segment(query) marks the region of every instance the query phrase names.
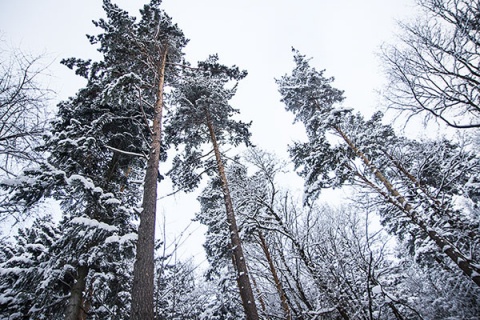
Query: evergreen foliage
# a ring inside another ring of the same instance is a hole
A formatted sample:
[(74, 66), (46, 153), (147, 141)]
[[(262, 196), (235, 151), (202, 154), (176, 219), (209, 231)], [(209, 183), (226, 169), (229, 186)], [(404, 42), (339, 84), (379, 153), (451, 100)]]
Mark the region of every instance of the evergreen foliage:
[[(200, 180), (197, 172), (193, 171), (201, 168), (208, 172), (217, 172), (224, 201), (227, 225), (229, 230), (232, 261), (235, 267), (237, 283), (247, 320), (255, 320), (259, 318), (242, 244), (238, 228), (228, 181), (225, 172), (225, 166), (220, 147), (226, 144), (237, 146), (241, 143), (250, 144), (249, 124), (230, 119), (238, 111), (230, 106), (229, 101), (235, 93), (236, 85), (232, 88), (226, 87), (230, 81), (239, 81), (247, 75), (245, 71), (240, 72), (237, 67), (228, 67), (218, 64), (218, 56), (210, 56), (207, 61), (199, 63), (199, 69), (184, 75), (185, 80), (178, 85), (172, 94), (172, 99), (177, 106), (176, 110), (169, 119), (169, 126), (166, 130), (168, 136), (167, 141), (175, 145), (177, 149), (180, 143), (184, 144), (183, 155), (174, 157), (173, 168), (169, 173), (175, 185), (191, 190), (197, 186)], [(211, 153), (209, 151), (205, 156), (202, 151), (204, 144), (210, 141), (213, 148), (216, 166), (216, 171), (212, 171), (211, 168), (205, 168), (205, 164), (212, 162), (201, 159)], [(177, 179), (177, 174), (182, 172), (181, 179)]]
[(212, 55), (205, 61), (198, 63), (198, 69), (194, 70), (188, 69), (183, 72), (182, 78), (176, 86), (174, 91), (169, 95), (169, 101), (177, 106), (175, 110), (167, 116), (168, 123), (165, 129), (166, 141), (169, 145), (173, 145), (179, 152), (173, 160), (172, 170), (168, 173), (175, 185), (186, 191), (193, 191), (200, 182), (202, 173), (213, 174), (215, 166), (215, 160), (207, 153), (202, 152), (211, 139), (207, 129), (207, 115), (211, 119), (217, 141), (222, 144), (237, 146), (243, 143), (250, 145), (250, 134), (248, 130), (250, 124), (231, 118), (240, 112), (229, 104), (229, 100), (236, 94), (236, 84), (232, 85), (232, 81), (239, 81), (247, 75), (246, 71), (240, 71), (237, 66), (227, 67), (219, 64), (217, 55)]
[(12, 243), (7, 242), (1, 243), (0, 278), (0, 318), (5, 319), (52, 319), (59, 318), (62, 314), (65, 302), (64, 296), (68, 294), (68, 287), (65, 282), (69, 277), (68, 270), (56, 267), (56, 260), (52, 253), (60, 236), (60, 231), (51, 220), (51, 217), (47, 216), (36, 220), (30, 228), (19, 230)]
[[(313, 199), (324, 187), (338, 187), (348, 183), (361, 187), (375, 195), (374, 200), (378, 204), (382, 222), (402, 239), (409, 238), (412, 251), (421, 262), (438, 264), (451, 271), (451, 276), (461, 282), (468, 281), (461, 277), (461, 272), (479, 285), (476, 248), (478, 233), (475, 229), (478, 222), (478, 217), (472, 218), (470, 209), (464, 207), (453, 209), (454, 199), (458, 197), (466, 202), (473, 201), (467, 192), (457, 191), (471, 185), (468, 181), (476, 181), (478, 158), (476, 154), (464, 148), (440, 141), (431, 143), (413, 142), (396, 136), (391, 127), (381, 123), (382, 115), (378, 113), (367, 121), (360, 115), (355, 115), (340, 105), (342, 99), (337, 96), (332, 105), (332, 90), (319, 92), (313, 84), (323, 73), (305, 65), (305, 58), (296, 52), (297, 66), (292, 73), (278, 80), (280, 91), (287, 106), (305, 125), (310, 144), (297, 144), (291, 149), (292, 157), (301, 174), (306, 177), (306, 191)], [(327, 132), (339, 138), (334, 144), (328, 143)], [(478, 288), (474, 288), (467, 293), (476, 301)], [(431, 156), (432, 151), (443, 157)], [(434, 145), (442, 145), (438, 150)], [(427, 257), (426, 252), (434, 256)], [(425, 152), (431, 155), (424, 156)]]
[[(70, 58), (61, 62), (86, 80), (86, 85), (68, 100), (61, 102), (40, 147), (30, 151), (25, 137), (44, 133), (43, 122), (17, 123), (29, 102), (40, 111), (42, 96), (29, 96), (23, 89), (39, 94), (30, 71), (34, 60), (27, 60), (23, 70), (27, 87), (19, 86), (19, 101), (14, 100), (10, 74), (0, 78), (0, 149), (0, 157), (9, 152), (20, 160), (36, 161), (19, 175), (10, 173), (11, 164), (0, 168), (9, 177), (0, 181), (2, 212), (31, 213), (50, 197), (59, 202), (62, 214), (58, 223), (49, 213), (43, 213), (13, 237), (0, 243), (0, 319), (243, 319), (397, 319), (476, 319), (480, 313), (480, 161), (477, 141), (468, 136), (418, 140), (399, 135), (379, 111), (368, 118), (345, 106), (344, 92), (334, 87), (334, 79), (311, 66), (311, 60), (293, 49), (295, 65), (291, 73), (276, 80), (286, 110), (305, 126), (307, 141), (294, 142), (289, 149), (293, 165), (305, 182), (304, 199), (278, 182), (289, 166), (268, 152), (252, 147), (250, 125), (237, 119), (240, 111), (231, 105), (239, 81), (246, 77), (246, 71), (221, 64), (216, 54), (193, 66), (184, 60), (183, 49), (188, 41), (181, 30), (161, 8), (161, 0), (149, 0), (136, 19), (109, 0), (102, 1), (106, 17), (93, 23), (101, 32), (87, 37), (103, 56), (99, 61)], [(419, 0), (420, 5), (429, 12), (428, 22), (404, 26), (406, 49), (391, 48), (384, 52), (393, 82), (388, 94), (393, 107), (416, 114), (425, 110), (455, 128), (476, 128), (478, 67), (478, 5), (466, 0)], [(176, 189), (191, 192), (199, 187), (205, 174), (210, 176), (198, 198), (200, 210), (194, 219), (207, 227), (205, 247), (208, 265), (203, 276), (198, 276), (194, 262), (177, 260), (177, 252), (167, 252), (166, 242), (155, 242), (157, 183), (164, 178), (159, 170), (159, 161), (164, 161), (171, 146), (172, 165), (167, 174)], [(326, 188), (346, 189), (353, 200), (335, 208), (322, 204), (318, 199)], [(227, 157), (225, 149), (245, 145), (248, 149), (243, 156)], [(2, 128), (16, 129), (10, 137)]]
[[(64, 257), (58, 262), (72, 269), (72, 285), (75, 280), (76, 268), (84, 266), (88, 268), (86, 287), (93, 286), (94, 297), (89, 302), (92, 308), (88, 313), (102, 317), (120, 317), (116, 310), (108, 308), (109, 299), (121, 309), (124, 317), (128, 312), (130, 280), (128, 276), (136, 237), (133, 219), (138, 213), (139, 185), (134, 182), (142, 178), (151, 135), (148, 119), (152, 115), (158, 89), (155, 84), (159, 77), (155, 67), (158, 60), (159, 46), (165, 42), (172, 47), (169, 57), (173, 63), (179, 61), (181, 54), (174, 46), (182, 47), (186, 42), (167, 15), (163, 15), (156, 6), (160, 4), (157, 0), (144, 7), (140, 24), (117, 6), (106, 0), (104, 4), (107, 20), (101, 19), (94, 24), (104, 31), (97, 36), (88, 36), (91, 43), (100, 45), (99, 51), (103, 54), (103, 60), (96, 62), (74, 58), (66, 59), (62, 62), (88, 80), (87, 85), (78, 92), (76, 96), (60, 104), (57, 119), (53, 122), (51, 133), (46, 139), (43, 149), (51, 155), (38, 169), (25, 171), (24, 176), (11, 181), (4, 182), (4, 186), (14, 190), (12, 200), (30, 207), (45, 197), (52, 196), (60, 201), (63, 212), (61, 250), (57, 255)], [(155, 23), (160, 28), (167, 28), (178, 37), (162, 37), (163, 30), (150, 28)], [(98, 296), (100, 300), (97, 310), (92, 302)], [(96, 286), (104, 286), (108, 290), (103, 294)], [(113, 298), (120, 292), (121, 299)]]

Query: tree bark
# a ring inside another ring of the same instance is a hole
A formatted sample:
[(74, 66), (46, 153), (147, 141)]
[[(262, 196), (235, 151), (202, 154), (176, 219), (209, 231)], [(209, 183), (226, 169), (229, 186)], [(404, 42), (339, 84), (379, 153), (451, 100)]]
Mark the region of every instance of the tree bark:
[(88, 319), (88, 314), (90, 310), (91, 306), (91, 300), (92, 302), (94, 292), (92, 283), (90, 283), (90, 286), (86, 293), (86, 295), (87, 296), (83, 297), (82, 304), (82, 308), (81, 313), (78, 319), (79, 320), (84, 320)]
[(375, 176), (385, 187), (393, 198), (392, 203), (398, 203), (397, 207), (401, 209), (409, 217), (413, 224), (417, 225), (423, 231), (427, 234), (430, 239), (434, 241), (441, 251), (445, 253), (460, 269), (467, 276), (478, 286), (480, 286), (480, 268), (476, 267), (464, 254), (449, 241), (425, 222), (418, 214), (413, 207), (399, 191), (395, 189), (391, 183), (373, 163), (368, 159), (366, 155), (361, 152), (343, 131), (337, 125), (333, 128), (344, 140), (347, 144), (372, 172)]
[(161, 141), (162, 125), (164, 78), (166, 61), (168, 48), (165, 47), (159, 64), (158, 71), (159, 80), (157, 90), (157, 94), (154, 113), (152, 139), (144, 182), (144, 189), (142, 209), (138, 231), (138, 237), (136, 253), (136, 260), (134, 266), (134, 275), (132, 291), (131, 320), (154, 320), (154, 250), (156, 209), (157, 191), (157, 181)]
[(274, 280), (281, 303), (282, 308), (284, 312), (285, 320), (291, 320), (291, 314), (286, 295), (284, 289), (276, 271), (276, 269), (271, 256), (265, 239), (261, 231), (258, 231), (258, 235), (262, 249), (269, 265), (270, 271)]
[(263, 297), (263, 293), (260, 290), (255, 279), (252, 274), (251, 278), (253, 286), (254, 287), (257, 294), (258, 300), (261, 308), (262, 320), (270, 320), (270, 318), (268, 315), (267, 307), (265, 301)]
[(72, 284), (71, 293), (65, 315), (65, 320), (78, 320), (82, 312), (83, 292), (85, 288), (86, 284), (86, 278), (88, 274), (89, 268), (86, 266), (77, 266), (77, 276), (73, 285)]
[[(415, 185), (416, 189), (421, 191), (426, 199), (422, 198), (422, 201), (429, 201), (431, 207), (439, 217), (446, 215), (448, 216), (449, 222), (453, 227), (458, 229), (465, 230), (470, 228), (459, 219), (456, 219), (456, 214), (446, 206), (442, 204), (438, 198), (434, 195), (424, 186), (420, 182), (417, 178), (404, 167), (400, 161), (396, 159), (389, 153), (385, 150), (381, 150), (402, 174), (403, 174)], [(470, 231), (467, 235), (472, 239), (477, 239), (477, 233)]]
[(245, 259), (234, 212), (231, 197), (229, 190), (223, 162), (221, 158), (218, 143), (209, 111), (206, 108), (205, 112), (206, 114), (207, 124), (213, 146), (216, 159), (218, 172), (220, 177), (226, 210), (231, 239), (232, 252), (237, 272), (237, 281), (243, 306), (247, 320), (255, 320), (259, 319), (258, 312), (255, 302), (255, 300), (249, 277)]

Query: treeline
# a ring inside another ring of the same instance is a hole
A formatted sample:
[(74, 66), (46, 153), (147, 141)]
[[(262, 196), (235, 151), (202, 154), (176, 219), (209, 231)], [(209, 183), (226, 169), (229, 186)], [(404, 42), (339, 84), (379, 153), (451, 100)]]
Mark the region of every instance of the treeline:
[[(382, 55), (390, 82), (385, 94), (387, 106), (411, 117), (423, 117), (426, 129), (435, 124), (458, 131), (456, 137), (420, 140), (398, 134), (379, 111), (368, 118), (344, 106), (344, 94), (323, 71), (311, 66), (310, 59), (293, 49), (294, 69), (276, 80), (286, 110), (305, 126), (307, 140), (290, 145), (291, 160), (305, 183), (305, 195), (298, 195), (277, 182), (287, 165), (271, 154), (251, 145), (250, 124), (235, 119), (239, 111), (229, 103), (247, 72), (235, 66), (224, 66), (216, 54), (194, 65), (188, 62), (182, 50), (189, 43), (181, 30), (161, 8), (160, 0), (151, 0), (136, 19), (108, 0), (102, 2), (107, 18), (93, 22), (102, 32), (88, 38), (104, 57), (99, 61), (72, 58), (61, 61), (88, 82), (74, 97), (60, 103), (55, 118), (42, 117), (46, 93), (36, 82), (35, 60), (23, 55), (4, 66), (4, 75), (0, 80), (0, 154), (2, 161), (1, 221), (29, 216), (33, 226), (19, 230), (14, 239), (0, 243), (0, 319), (477, 319), (480, 312), (480, 167), (478, 130), (480, 118), (480, 4), (466, 0), (417, 0), (425, 19), (404, 25), (400, 44), (385, 48)], [(180, 261), (165, 249), (166, 243), (155, 239), (157, 189), (168, 176), (176, 190), (190, 192), (205, 185), (198, 198), (201, 207), (195, 219), (207, 227), (205, 250), (210, 267), (201, 276), (192, 261)], [(323, 189), (344, 188), (352, 200), (334, 209), (317, 200)], [(52, 197), (61, 204), (61, 220), (57, 224), (41, 204)], [(243, 144), (248, 150), (240, 155), (228, 155), (225, 151)], [(174, 155), (167, 167), (167, 155)]]

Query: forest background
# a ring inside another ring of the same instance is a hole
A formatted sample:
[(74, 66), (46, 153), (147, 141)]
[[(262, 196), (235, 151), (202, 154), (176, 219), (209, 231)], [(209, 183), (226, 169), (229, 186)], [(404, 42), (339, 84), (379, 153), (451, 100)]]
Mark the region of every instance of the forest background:
[[(185, 25), (175, 17), (178, 1), (170, 7), (154, 0), (134, 19), (107, 0), (102, 3), (109, 19), (93, 21), (104, 33), (84, 28), (92, 45), (100, 45), (100, 55), (92, 51), (65, 53), (63, 47), (51, 58), (48, 47), (37, 62), (40, 29), (24, 23), (12, 28), (12, 33), (35, 29), (34, 38), (24, 47), (8, 44), (1, 85), (6, 86), (1, 140), (3, 149), (2, 212), (5, 240), (12, 235), (16, 241), (2, 243), (0, 292), (1, 316), (66, 318), (195, 319), (294, 319), (474, 319), (479, 311), (479, 198), (478, 116), (480, 3), (463, 0), (418, 0), (416, 5), (425, 6), (418, 16), (408, 3), (394, 12), (378, 3), (309, 5), (279, 3), (259, 7), (254, 11), (244, 3), (228, 6), (218, 3), (202, 14), (205, 6), (184, 5)], [(31, 120), (45, 110), (57, 116), (41, 141), (28, 139), (45, 133)], [(26, 91), (9, 91), (10, 76), (29, 69), (47, 91), (39, 90), (25, 72), (19, 88)], [(56, 58), (70, 57), (61, 62), (89, 81), (72, 80), (54, 67)], [(45, 6), (24, 19), (49, 26), (38, 12), (59, 12)], [(158, 157), (165, 162), (159, 136), (173, 163), (158, 167)], [(399, 38), (391, 38), (397, 16), (402, 20)], [(18, 165), (31, 161), (40, 164), (17, 174)], [(48, 34), (63, 39), (65, 30), (56, 26)], [(39, 71), (30, 69), (46, 59), (54, 61)], [(5, 16), (6, 30), (19, 21)], [(60, 200), (61, 210), (47, 199), (52, 196)], [(388, 106), (402, 113), (382, 113)], [(30, 101), (30, 94), (48, 93)], [(162, 10), (172, 14), (178, 28)], [(287, 147), (292, 164), (285, 163)], [(155, 207), (161, 212), (155, 224)], [(37, 151), (46, 151), (44, 162)], [(193, 40), (187, 45), (183, 32)], [(209, 265), (203, 259), (202, 242)], [(211, 178), (199, 183), (204, 173)], [(161, 115), (165, 105), (164, 130)], [(162, 182), (157, 197), (156, 182)], [(247, 148), (233, 149), (243, 142)], [(15, 62), (25, 64), (14, 70)], [(276, 158), (261, 149), (280, 155)], [(44, 213), (53, 213), (54, 222)], [(212, 51), (218, 41), (223, 46)]]
[[(173, 1), (165, 0), (161, 5), (181, 27), (190, 41), (185, 50), (187, 59), (192, 62), (203, 60), (210, 54), (217, 53), (224, 64), (235, 64), (249, 72), (248, 76), (243, 80), (232, 102), (234, 106), (241, 109), (241, 118), (245, 121), (252, 121), (253, 144), (284, 158), (288, 158), (287, 146), (294, 141), (305, 138), (303, 126), (293, 123), (293, 116), (284, 110), (274, 79), (286, 73), (292, 66), (291, 46), (314, 58), (312, 64), (321, 69), (327, 69), (327, 74), (335, 77), (337, 86), (346, 92), (346, 104), (368, 116), (381, 107), (378, 91), (382, 90), (385, 80), (378, 55), (384, 42), (393, 41), (399, 29), (396, 21), (413, 19), (414, 1), (372, 0), (359, 2), (352, 0), (338, 2), (331, 0), (319, 2), (304, 0), (293, 3), (289, 1)], [(85, 35), (99, 32), (90, 21), (104, 16), (100, 1), (83, 1), (81, 5), (67, 1), (17, 1), (1, 0), (0, 21), (1, 39), (7, 47), (43, 57), (41, 61), (47, 68), (42, 76), (46, 86), (54, 91), (49, 104), (53, 113), (57, 102), (67, 99), (85, 84), (85, 80), (58, 63), (67, 57), (96, 58), (100, 57), (94, 46), (89, 45)], [(173, 197), (162, 199), (159, 203), (160, 218), (156, 220), (160, 231), (165, 218), (167, 241), (173, 243), (187, 227), (188, 238), (182, 237), (186, 242), (179, 250), (188, 249), (187, 255), (197, 256), (197, 263), (205, 260), (202, 246), (205, 229), (197, 223), (189, 222), (199, 207), (195, 194), (178, 193)], [(136, 16), (144, 2), (119, 0), (117, 5)], [(282, 179), (298, 191), (303, 192), (303, 182), (293, 171), (293, 165), (289, 165), (292, 173)], [(409, 127), (409, 134), (423, 134), (415, 124)], [(160, 195), (171, 193), (165, 182)], [(326, 200), (337, 199), (343, 195), (337, 192), (334, 198), (329, 197), (326, 189)]]

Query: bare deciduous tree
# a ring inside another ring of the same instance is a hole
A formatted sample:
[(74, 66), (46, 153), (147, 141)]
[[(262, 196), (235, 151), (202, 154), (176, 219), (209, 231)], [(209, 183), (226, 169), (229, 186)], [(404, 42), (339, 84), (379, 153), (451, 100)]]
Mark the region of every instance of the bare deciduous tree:
[(35, 149), (38, 145), (46, 127), (47, 113), (47, 104), (51, 91), (43, 87), (38, 78), (46, 69), (40, 64), (41, 56), (31, 56), (18, 51), (4, 50), (0, 49), (0, 166), (0, 170), (8, 176), (12, 176), (21, 164), (39, 160), (40, 156)]
[(409, 24), (401, 24), (403, 31), (399, 44), (385, 47), (382, 55), (386, 65), (387, 73), (390, 82), (385, 95), (390, 108), (404, 112), (410, 116), (419, 114), (424, 115), (425, 122), (432, 120), (437, 120), (455, 128), (480, 128), (480, 36), (480, 5), (477, 1), (463, 0), (418, 0), (418, 4), (422, 9), (422, 20)]

